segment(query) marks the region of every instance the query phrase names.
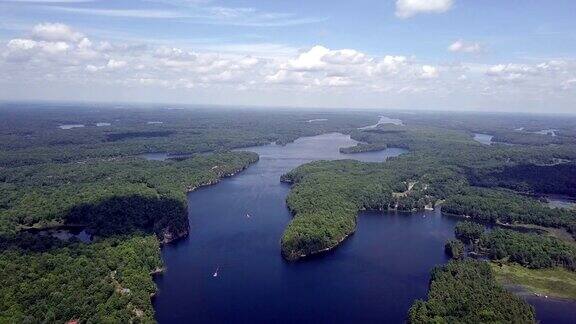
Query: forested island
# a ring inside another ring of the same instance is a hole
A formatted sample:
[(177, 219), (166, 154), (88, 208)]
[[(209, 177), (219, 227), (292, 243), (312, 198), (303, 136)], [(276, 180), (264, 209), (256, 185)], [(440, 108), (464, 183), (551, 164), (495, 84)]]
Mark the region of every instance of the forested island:
[[(455, 239), (446, 244), (445, 250), (454, 260), (433, 270), (428, 300), (416, 302), (408, 314), (409, 322), (452, 321), (534, 321), (534, 309), (502, 287), (504, 279), (526, 285), (519, 277), (525, 270), (542, 277), (554, 272), (571, 279), (575, 265), (576, 209), (548, 207), (545, 196), (555, 194), (576, 197), (576, 135), (573, 118), (437, 113), (410, 114), (390, 111), (388, 116), (402, 120), (402, 125), (381, 124), (368, 128), (379, 116), (374, 111), (311, 111), (185, 107), (89, 106), (38, 104), (3, 104), (0, 108), (0, 267), (0, 322), (104, 322), (155, 321), (150, 299), (157, 291), (151, 274), (163, 271), (160, 247), (189, 234), (188, 209), (186, 193), (242, 171), (260, 159), (256, 153), (242, 152), (241, 148), (269, 144), (284, 145), (301, 137), (336, 132), (348, 134), (360, 144), (340, 149), (348, 155), (391, 148), (404, 148), (408, 152), (385, 162), (366, 163), (352, 160), (316, 161), (299, 166), (278, 179), (292, 185), (286, 204), (294, 216), (281, 237), (280, 254), (290, 262), (333, 249), (355, 231), (359, 210), (393, 210), (407, 213), (439, 207), (444, 213), (472, 221), (456, 226)], [(72, 227), (81, 229), (92, 238), (87, 243), (74, 236), (64, 239), (50, 233)], [(501, 144), (483, 145), (472, 138), (475, 133), (492, 134)], [(150, 162), (141, 156), (146, 153), (166, 153), (168, 160)], [(490, 259), (492, 263), (469, 259), (474, 255)], [(556, 129), (554, 135), (537, 133), (543, 129)], [(521, 233), (527, 228), (538, 233)]]

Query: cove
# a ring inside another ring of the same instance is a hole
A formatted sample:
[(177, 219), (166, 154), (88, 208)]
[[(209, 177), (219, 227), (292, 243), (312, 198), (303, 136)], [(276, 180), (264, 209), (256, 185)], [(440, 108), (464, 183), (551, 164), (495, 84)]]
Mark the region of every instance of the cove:
[(339, 247), (329, 253), (294, 263), (287, 262), (280, 256), (280, 239), (283, 231), (292, 217), (284, 203), (291, 186), (280, 182), (281, 175), (302, 164), (315, 160), (328, 160), (352, 158), (369, 162), (378, 162), (406, 151), (399, 149), (392, 149), (348, 155), (339, 153), (339, 147), (356, 146), (357, 142), (342, 134), (325, 134), (318, 136), (301, 138), (285, 146), (269, 145), (244, 149), (258, 153), (261, 159), (248, 169), (213, 186), (204, 187), (188, 195), (190, 227), (190, 236), (173, 244), (164, 246), (161, 253), (167, 270), (156, 278), (158, 292), (153, 301), (158, 322), (165, 323), (297, 322), (341, 323), (355, 321), (400, 323), (404, 321), (413, 299), (426, 297), (430, 270), (436, 265), (447, 262), (443, 247), (446, 240), (453, 237), (453, 228), (458, 219), (441, 215), (439, 211), (425, 211), (416, 213), (374, 212), (362, 212), (358, 219), (357, 231)]

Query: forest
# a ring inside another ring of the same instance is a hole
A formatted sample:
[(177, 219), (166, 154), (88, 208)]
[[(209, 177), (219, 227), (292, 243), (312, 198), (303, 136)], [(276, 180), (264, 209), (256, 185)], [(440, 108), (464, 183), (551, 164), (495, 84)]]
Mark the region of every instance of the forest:
[[(538, 195), (557, 193), (572, 194), (574, 173), (568, 171), (575, 167), (576, 151), (569, 150), (574, 146), (526, 146), (484, 145), (477, 142), (463, 129), (441, 129), (435, 126), (413, 126), (408, 123), (403, 126), (384, 124), (374, 129), (353, 131), (350, 136), (363, 143), (344, 151), (349, 153), (365, 151), (375, 147), (396, 147), (407, 148), (410, 152), (380, 164), (362, 163), (350, 161), (328, 161), (314, 162), (299, 167), (284, 176), (283, 180), (294, 184), (287, 201), (288, 206), (294, 214), (294, 218), (285, 231), (282, 241), (282, 254), (292, 260), (333, 248), (354, 232), (357, 212), (364, 209), (389, 209), (411, 211), (434, 207), (439, 201), (443, 212), (494, 222), (534, 224), (562, 228), (573, 234), (576, 214), (573, 210), (551, 209), (538, 199)], [(531, 171), (527, 164), (537, 166), (545, 164), (547, 169), (554, 171), (540, 173)], [(506, 173), (506, 185), (491, 180), (490, 176), (499, 177)], [(555, 183), (555, 189), (545, 187), (542, 183)], [(527, 182), (518, 170), (525, 170)], [(522, 187), (523, 191), (514, 191), (509, 189)], [(484, 175), (483, 182), (478, 180), (480, 174)], [(557, 165), (558, 160), (567, 161)]]
[[(255, 153), (228, 151), (234, 148), (268, 143), (272, 141), (287, 142), (301, 136), (358, 127), (372, 121), (369, 115), (348, 116), (344, 119), (340, 113), (330, 113), (332, 121), (312, 126), (305, 122), (318, 114), (289, 114), (281, 112), (274, 116), (263, 112), (236, 112), (233, 117), (221, 111), (124, 108), (50, 107), (35, 108), (11, 106), (0, 110), (0, 151), (0, 270), (3, 274), (0, 291), (0, 322), (65, 322), (71, 320), (86, 322), (104, 322), (155, 321), (150, 297), (156, 290), (150, 273), (163, 269), (159, 251), (161, 243), (167, 243), (188, 234), (186, 192), (217, 182), (219, 178), (234, 175), (259, 159)], [(39, 235), (45, 229), (67, 228), (81, 226), (92, 238), (92, 242), (84, 243), (75, 238), (64, 240), (48, 235)], [(164, 151), (175, 153), (195, 153), (189, 158), (149, 161), (137, 156), (141, 153)], [(83, 124), (82, 128), (60, 129), (58, 125)], [(100, 122), (109, 122), (110, 126), (96, 126)], [(151, 125), (146, 121), (163, 121)]]
[(567, 270), (576, 271), (576, 247), (553, 237), (546, 236), (532, 233), (523, 233), (507, 229), (497, 228), (482, 235), (475, 249), (482, 254), (487, 255), (490, 259), (499, 260), (503, 259), (533, 269), (560, 267), (566, 268)]
[[(88, 161), (84, 163), (31, 165), (0, 170), (2, 181), (0, 189), (4, 194), (0, 217), (2, 224), (0, 235), (0, 268), (4, 274), (0, 290), (0, 322), (63, 322), (75, 319), (82, 321), (103, 322), (153, 321), (153, 311), (149, 297), (156, 292), (150, 273), (163, 267), (159, 252), (160, 243), (167, 243), (188, 234), (187, 204), (184, 193), (200, 186), (214, 183), (220, 178), (242, 170), (258, 159), (255, 153), (238, 152), (202, 155), (179, 161), (156, 162), (133, 158), (126, 158), (110, 161)], [(65, 241), (49, 236), (40, 236), (26, 230), (72, 225), (84, 227), (94, 238), (93, 243), (86, 244), (74, 239)]]
[[(540, 140), (519, 145), (483, 144), (474, 141), (472, 134), (477, 131), (496, 133), (488, 124), (473, 130), (463, 123), (449, 124), (444, 120), (437, 123), (412, 123), (407, 116), (403, 126), (385, 124), (369, 130), (354, 130), (351, 137), (364, 143), (341, 151), (352, 154), (377, 148), (396, 147), (408, 149), (408, 153), (379, 164), (344, 161), (323, 161), (306, 164), (286, 174), (282, 180), (294, 184), (286, 202), (295, 216), (284, 232), (281, 244), (283, 256), (291, 261), (334, 248), (354, 232), (358, 212), (365, 209), (387, 209), (412, 211), (435, 207), (441, 208), (442, 212), (492, 224), (529, 224), (563, 229), (574, 236), (576, 215), (573, 209), (551, 208), (545, 202), (545, 194), (560, 194), (574, 196), (576, 159), (574, 133), (567, 132), (560, 142), (555, 140), (545, 144)], [(433, 272), (430, 287), (428, 301), (416, 301), (409, 312), (409, 321), (421, 323), (438, 322), (535, 322), (534, 310), (525, 302), (505, 290), (495, 279), (490, 265), (484, 261), (465, 260), (469, 247), (476, 254), (533, 268), (563, 267), (572, 271), (574, 260), (573, 246), (554, 238), (541, 235), (518, 233), (510, 230), (498, 229), (485, 233), (483, 225), (464, 221), (456, 226), (456, 239), (446, 243), (445, 252), (455, 260)]]
[(488, 263), (474, 260), (466, 260), (460, 261), (452, 260), (447, 265), (436, 267), (431, 274), (428, 296), (426, 301), (420, 300), (415, 301), (409, 311), (408, 318), (408, 323), (535, 323), (534, 309), (520, 298), (507, 291), (497, 283)]
[(574, 236), (576, 235), (576, 211), (568, 209), (556, 208), (550, 208), (537, 199), (513, 193), (509, 191), (488, 189), (484, 188), (471, 188), (456, 195), (452, 196), (445, 200), (441, 207), (443, 212), (468, 217), (475, 220), (493, 223), (504, 223), (511, 224), (516, 223), (541, 225), (541, 226), (562, 228), (566, 230)]
[[(355, 230), (359, 210), (395, 210), (408, 212), (433, 208), (486, 223), (530, 224), (561, 229), (575, 235), (575, 210), (548, 207), (542, 195), (553, 194), (575, 195), (576, 137), (573, 127), (575, 120), (567, 118), (472, 114), (415, 114), (388, 112), (390, 117), (402, 119), (403, 125), (382, 124), (368, 129), (361, 127), (375, 122), (376, 111), (327, 111), (249, 108), (122, 105), (0, 104), (0, 272), (0, 322), (154, 322), (154, 312), (149, 298), (156, 290), (151, 274), (163, 270), (159, 247), (188, 234), (186, 193), (241, 171), (257, 161), (258, 155), (237, 149), (272, 143), (284, 145), (300, 137), (333, 132), (348, 134), (361, 143), (340, 151), (349, 154), (397, 147), (409, 152), (384, 163), (364, 163), (351, 160), (311, 162), (289, 172), (278, 180), (293, 184), (286, 203), (294, 216), (281, 237), (280, 250), (285, 259), (294, 260), (335, 248)], [(499, 287), (483, 264), (463, 259), (434, 270), (428, 301), (418, 301), (409, 313), (411, 322), (465, 320), (505, 321), (511, 317), (534, 321), (533, 309)], [(499, 259), (509, 259), (528, 267), (559, 266), (573, 270), (574, 256), (558, 241), (493, 231), (479, 235), (472, 225), (461, 226), (459, 237)], [(40, 232), (69, 227), (81, 228), (93, 238), (89, 243), (74, 238), (63, 240)], [(454, 239), (445, 248), (455, 258), (463, 258), (466, 252), (465, 244)], [(148, 161), (141, 156), (145, 153), (187, 154), (174, 160)], [(492, 134), (499, 143), (484, 145), (473, 140), (473, 133)], [(483, 312), (458, 308), (458, 303), (483, 308)], [(438, 292), (445, 289), (453, 292), (453, 299), (446, 300)], [(539, 134), (541, 129), (555, 129), (554, 134)], [(539, 247), (533, 251), (525, 247), (532, 244)]]

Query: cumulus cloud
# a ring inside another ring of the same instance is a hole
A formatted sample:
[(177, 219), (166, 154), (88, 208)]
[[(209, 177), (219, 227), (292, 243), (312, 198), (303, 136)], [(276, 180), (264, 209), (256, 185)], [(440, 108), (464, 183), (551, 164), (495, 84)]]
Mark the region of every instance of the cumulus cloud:
[(422, 68), (422, 72), (421, 76), (424, 78), (430, 79), (433, 78), (437, 78), (439, 75), (438, 69), (436, 67), (428, 65), (423, 65)]
[(326, 65), (323, 59), (324, 56), (330, 53), (330, 50), (322, 46), (318, 45), (313, 47), (309, 50), (300, 54), (297, 59), (290, 60), (288, 64), (291, 69), (304, 71), (315, 70), (320, 69)]
[(74, 31), (68, 26), (64, 24), (58, 23), (43, 23), (37, 25), (33, 27), (32, 33), (32, 37), (35, 39), (45, 41), (77, 41), (83, 37), (82, 34)]
[[(173, 46), (124, 42), (120, 43), (90, 38), (68, 26), (59, 24), (40, 24), (23, 36), (0, 43), (0, 75), (10, 77), (0, 78), (0, 89), (9, 86), (27, 89), (30, 83), (58, 85), (69, 88), (73, 99), (77, 85), (106, 86), (117, 91), (147, 87), (141, 93), (159, 93), (164, 90), (189, 92), (210, 91), (219, 95), (210, 97), (214, 100), (232, 96), (239, 91), (253, 91), (256, 95), (249, 98), (260, 98), (262, 94), (276, 91), (275, 100), (299, 98), (314, 94), (327, 103), (334, 98), (345, 98), (352, 101), (363, 98), (392, 98), (413, 103), (423, 100), (463, 97), (469, 103), (472, 97), (484, 100), (502, 100), (506, 98), (522, 98), (527, 101), (545, 98), (575, 98), (576, 78), (576, 60), (560, 59), (531, 63), (508, 62), (490, 65), (475, 63), (448, 64), (425, 62), (413, 56), (393, 54), (371, 55), (355, 49), (332, 49), (319, 44), (290, 55), (264, 56), (252, 53), (213, 50), (209, 51)], [(457, 50), (462, 51), (470, 44), (462, 42)], [(382, 102), (375, 99), (374, 104)]]
[(448, 47), (448, 51), (452, 52), (469, 53), (478, 53), (482, 51), (483, 49), (482, 45), (478, 43), (474, 42), (466, 42), (462, 40), (457, 40), (457, 41), (453, 43)]
[(396, 0), (396, 16), (400, 18), (409, 18), (421, 13), (442, 13), (447, 11), (452, 8), (453, 4), (453, 0)]

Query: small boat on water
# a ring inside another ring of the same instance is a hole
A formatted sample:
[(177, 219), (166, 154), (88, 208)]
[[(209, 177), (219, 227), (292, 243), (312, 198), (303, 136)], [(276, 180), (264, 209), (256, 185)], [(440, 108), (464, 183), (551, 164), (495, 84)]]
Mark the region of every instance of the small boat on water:
[(250, 218), (251, 216), (248, 212), (246, 215), (247, 218)]
[(215, 272), (214, 271), (213, 277), (218, 277), (218, 274), (219, 268), (218, 266)]

